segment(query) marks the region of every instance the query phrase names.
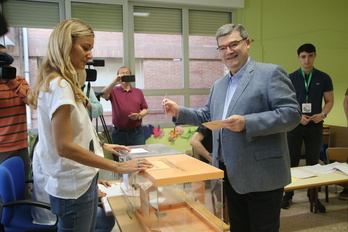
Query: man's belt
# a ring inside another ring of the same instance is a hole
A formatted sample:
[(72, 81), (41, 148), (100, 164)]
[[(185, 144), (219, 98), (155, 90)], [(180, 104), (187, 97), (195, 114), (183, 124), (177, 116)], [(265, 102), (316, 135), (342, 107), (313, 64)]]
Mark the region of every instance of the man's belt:
[(129, 132), (134, 132), (139, 130), (141, 126), (135, 128), (121, 129), (120, 129), (115, 126), (113, 126), (116, 130), (120, 131)]

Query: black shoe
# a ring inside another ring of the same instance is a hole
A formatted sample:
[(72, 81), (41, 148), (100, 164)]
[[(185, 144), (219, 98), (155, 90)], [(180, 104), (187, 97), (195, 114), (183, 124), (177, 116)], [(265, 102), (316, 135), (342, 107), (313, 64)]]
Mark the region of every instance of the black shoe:
[(341, 194), (348, 194), (348, 188), (344, 188), (340, 193)]
[(343, 191), (342, 190), (339, 194), (339, 199), (344, 200), (348, 200), (348, 189), (346, 188), (344, 188)]
[(292, 203), (292, 198), (288, 196), (285, 195), (282, 200), (281, 208), (284, 209), (289, 209)]
[[(318, 213), (325, 213), (326, 211), (326, 207), (318, 200), (317, 214)], [(314, 206), (315, 208), (315, 204), (314, 202)]]

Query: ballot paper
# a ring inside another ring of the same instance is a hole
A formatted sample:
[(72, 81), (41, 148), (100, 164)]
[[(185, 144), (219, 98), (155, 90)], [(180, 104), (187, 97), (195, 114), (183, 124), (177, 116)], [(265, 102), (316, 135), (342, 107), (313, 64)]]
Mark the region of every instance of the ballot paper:
[(143, 153), (147, 153), (150, 151), (148, 151), (143, 148), (132, 148), (130, 153), (133, 154)]
[(212, 130), (216, 130), (218, 129), (225, 128), (225, 127), (221, 122), (221, 120), (216, 120), (218, 121), (214, 121), (203, 123), (202, 124), (202, 125)]

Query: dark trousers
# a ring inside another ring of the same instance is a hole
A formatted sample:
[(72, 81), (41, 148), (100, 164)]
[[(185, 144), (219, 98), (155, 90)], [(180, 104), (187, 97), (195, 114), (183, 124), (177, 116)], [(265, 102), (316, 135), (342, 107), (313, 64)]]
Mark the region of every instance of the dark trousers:
[[(112, 128), (112, 139), (114, 144), (129, 146), (134, 145), (144, 145), (145, 141), (144, 130), (142, 126), (140, 126), (137, 128), (125, 130), (122, 130), (115, 127)], [(119, 157), (113, 154), (114, 160), (118, 162), (119, 161)]]
[(313, 165), (318, 164), (319, 160), (320, 151), (322, 143), (323, 129), (323, 123), (310, 123), (305, 126), (301, 124), (291, 131), (287, 132), (287, 137), (288, 143), (291, 162), (291, 167), (298, 167), (301, 156), (301, 151), (302, 145), (304, 142), (305, 149), (305, 153), (306, 165)]
[[(322, 145), (323, 127), (323, 123), (309, 123), (306, 125), (301, 124), (291, 131), (287, 132), (287, 137), (289, 149), (291, 163), (291, 167), (298, 167), (301, 157), (301, 153), (302, 145), (303, 143), (305, 147), (305, 153), (306, 165), (313, 165), (318, 164), (319, 160), (321, 145)], [(285, 193), (286, 196), (290, 198), (294, 195), (294, 191), (290, 191)]]
[[(280, 220), (281, 202), (284, 188), (282, 188), (270, 191), (258, 192), (253, 192), (244, 194), (240, 194), (235, 191), (231, 185), (227, 176), (225, 166), (221, 163), (219, 168), (225, 171), (224, 184), (224, 193), (226, 197), (228, 206), (228, 212), (230, 224), (230, 231), (237, 232), (279, 232)], [(248, 183), (252, 185), (254, 183)]]

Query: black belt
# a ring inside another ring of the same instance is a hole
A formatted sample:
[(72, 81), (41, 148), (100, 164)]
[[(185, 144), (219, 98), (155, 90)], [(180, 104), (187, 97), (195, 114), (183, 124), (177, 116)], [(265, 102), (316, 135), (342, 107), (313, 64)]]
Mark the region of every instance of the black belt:
[(120, 131), (129, 132), (134, 132), (139, 130), (141, 126), (134, 128), (124, 129), (120, 129), (115, 126), (113, 126), (116, 130)]

